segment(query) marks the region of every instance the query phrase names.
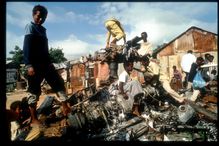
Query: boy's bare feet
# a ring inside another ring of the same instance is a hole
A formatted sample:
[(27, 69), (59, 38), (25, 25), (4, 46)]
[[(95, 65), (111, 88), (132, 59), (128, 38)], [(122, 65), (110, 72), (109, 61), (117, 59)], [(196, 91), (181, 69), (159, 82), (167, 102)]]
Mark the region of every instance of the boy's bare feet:
[(71, 108), (68, 106), (67, 102), (62, 102), (63, 115), (65, 116), (69, 115), (67, 114), (71, 112)]
[(135, 116), (140, 116), (139, 109), (139, 105), (137, 104), (133, 104), (132, 114), (137, 115)]

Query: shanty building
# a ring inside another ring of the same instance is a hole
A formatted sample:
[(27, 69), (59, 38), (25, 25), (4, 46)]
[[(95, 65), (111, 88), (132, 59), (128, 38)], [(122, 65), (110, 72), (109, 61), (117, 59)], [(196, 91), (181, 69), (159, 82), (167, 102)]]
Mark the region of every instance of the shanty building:
[(188, 50), (192, 50), (194, 55), (197, 57), (202, 56), (203, 58), (205, 54), (208, 53), (214, 56), (214, 58), (213, 62), (217, 64), (217, 60), (218, 52), (217, 54), (218, 49), (217, 44), (217, 34), (202, 29), (194, 26), (193, 26), (187, 30), (174, 39), (168, 43), (159, 48), (155, 51), (157, 58), (159, 58), (162, 67), (167, 69), (167, 72), (170, 78), (171, 77), (173, 76), (173, 72), (172, 68), (174, 65), (181, 71), (182, 71), (180, 63), (181, 63), (181, 59), (183, 55), (187, 53)]

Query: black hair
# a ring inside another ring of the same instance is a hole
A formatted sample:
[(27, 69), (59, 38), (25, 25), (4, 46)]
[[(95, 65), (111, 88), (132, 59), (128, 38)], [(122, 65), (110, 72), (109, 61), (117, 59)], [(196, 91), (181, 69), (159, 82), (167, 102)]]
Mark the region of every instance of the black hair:
[(134, 60), (132, 59), (128, 59), (130, 60), (124, 60), (123, 66), (124, 66), (125, 69), (125, 66), (129, 65), (130, 63), (134, 63)]
[(193, 51), (192, 50), (188, 50), (187, 53), (191, 53), (192, 55)]
[(142, 32), (141, 35), (143, 35), (144, 34), (147, 38), (147, 33), (146, 32)]
[(21, 107), (21, 101), (15, 101), (11, 103), (10, 108), (11, 110), (16, 111), (16, 108)]
[(149, 62), (149, 54), (147, 54), (145, 55), (141, 57), (140, 56), (140, 61)]
[(214, 59), (214, 57), (215, 56), (211, 55), (208, 57)]
[(38, 5), (34, 6), (34, 7), (32, 11), (32, 14), (35, 15), (37, 11), (40, 11), (45, 17), (48, 13), (47, 8), (41, 5)]
[(211, 54), (207, 53), (204, 55), (206, 59), (207, 58), (211, 56), (209, 55)]
[(199, 61), (204, 62), (204, 61), (203, 57), (197, 57), (196, 61)]

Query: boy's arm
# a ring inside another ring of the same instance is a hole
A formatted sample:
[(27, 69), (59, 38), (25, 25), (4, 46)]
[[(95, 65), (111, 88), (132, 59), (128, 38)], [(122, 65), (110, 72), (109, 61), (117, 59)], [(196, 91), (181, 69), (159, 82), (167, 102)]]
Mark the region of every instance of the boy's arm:
[(30, 57), (31, 49), (30, 51), (32, 39), (31, 35), (25, 35), (24, 40), (23, 48), (24, 58), (24, 64), (27, 66), (33, 66), (31, 64)]

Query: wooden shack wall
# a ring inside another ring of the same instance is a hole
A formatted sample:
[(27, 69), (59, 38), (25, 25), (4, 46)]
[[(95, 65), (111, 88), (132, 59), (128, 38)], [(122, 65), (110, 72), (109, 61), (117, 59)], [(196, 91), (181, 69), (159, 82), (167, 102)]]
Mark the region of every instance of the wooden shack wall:
[(195, 56), (197, 57), (201, 56), (204, 57), (204, 54), (209, 53), (214, 56), (214, 61), (216, 64), (218, 59), (217, 46), (217, 36), (211, 33), (205, 32), (200, 31), (200, 30), (193, 29), (187, 32), (183, 35), (175, 40), (167, 46), (161, 51), (159, 52), (157, 57), (160, 59), (161, 65), (162, 63), (164, 67), (166, 67), (169, 77), (171, 77), (173, 76), (173, 72), (172, 67), (174, 64), (181, 72), (184, 78), (185, 75), (182, 73), (181, 64), (180, 66), (182, 56), (187, 53), (188, 50), (193, 50)]
[(159, 52), (159, 56), (163, 56), (174, 55), (174, 43), (173, 43), (169, 44), (169, 45), (164, 48), (166, 49), (163, 49), (163, 50)]
[(71, 77), (71, 84), (72, 92), (74, 93), (84, 88), (85, 72), (85, 66), (86, 65), (82, 64), (78, 63), (80, 64), (74, 64), (72, 65), (71, 74), (70, 79)]
[(186, 33), (174, 41), (174, 50), (175, 54), (177, 53), (186, 52), (188, 50), (193, 50), (194, 46), (194, 41), (193, 37), (192, 32), (191, 33), (190, 31)]
[[(85, 88), (85, 65), (83, 64), (73, 64), (72, 66), (71, 73), (71, 77), (70, 75), (71, 80), (71, 84), (72, 92), (74, 93), (81, 89)], [(96, 61), (94, 64), (94, 67), (91, 71), (94, 72), (90, 74), (94, 75), (87, 81), (91, 84), (93, 84), (94, 83), (97, 88), (99, 86), (99, 81), (104, 81), (108, 79), (109, 75), (109, 68), (107, 63), (100, 63), (100, 61)]]

